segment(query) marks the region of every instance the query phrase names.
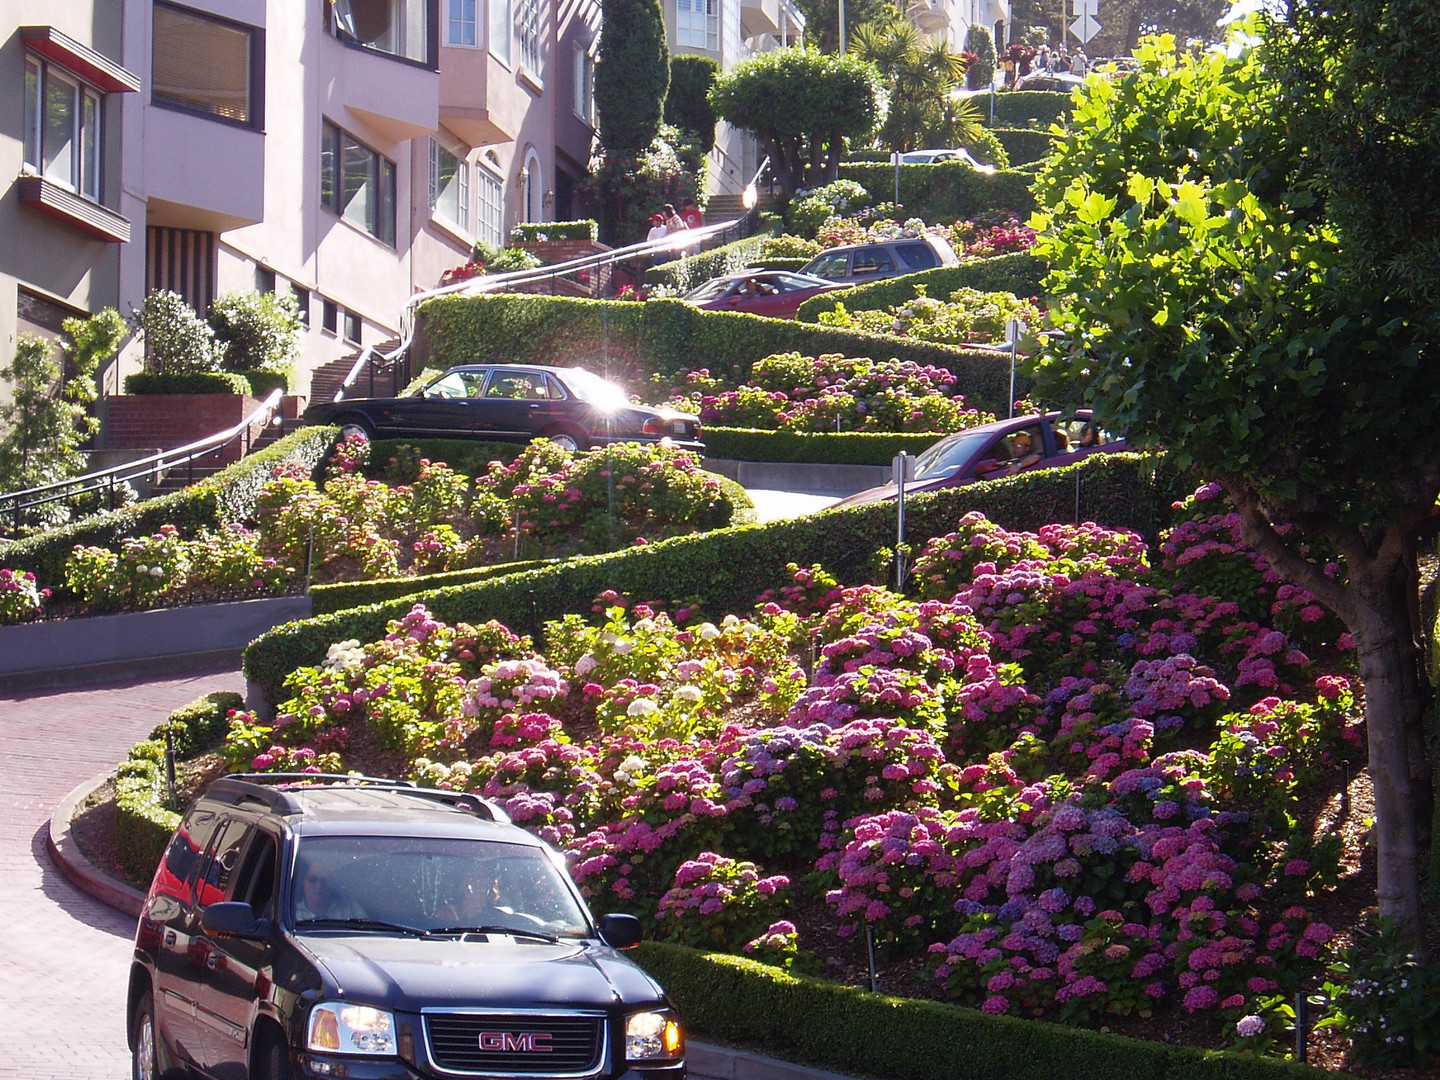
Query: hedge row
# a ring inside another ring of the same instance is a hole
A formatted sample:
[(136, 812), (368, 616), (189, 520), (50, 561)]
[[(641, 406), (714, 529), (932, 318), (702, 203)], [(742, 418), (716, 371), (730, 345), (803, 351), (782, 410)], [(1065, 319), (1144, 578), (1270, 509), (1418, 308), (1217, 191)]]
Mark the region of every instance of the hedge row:
[(1048, 156), (1052, 143), (1052, 137), (1047, 130), (1030, 128), (995, 128), (994, 132), (1006, 149), (1013, 168), (1039, 161)]
[[(920, 168), (902, 168), (900, 180), (901, 203), (907, 210), (925, 216), (927, 220), (950, 220), (967, 218), (986, 210), (1008, 210), (1028, 215), (1036, 206), (1030, 187), (1034, 176), (1008, 169), (989, 174), (979, 172), (965, 162), (951, 161)], [(875, 199), (892, 200), (894, 195), (895, 169), (893, 165), (881, 163), (845, 162), (838, 169), (839, 178), (860, 183)]]
[(797, 312), (797, 321), (812, 323), (817, 321), (820, 312), (833, 310), (838, 301), (850, 311), (877, 310), (902, 304), (914, 298), (916, 286), (924, 285), (928, 297), (944, 300), (957, 289), (965, 287), (987, 292), (1008, 291), (1022, 297), (1043, 296), (1042, 282), (1049, 269), (1041, 258), (1025, 251), (1010, 254), (969, 260), (955, 266), (941, 267), (863, 285), (835, 294), (821, 294), (803, 302)]
[(259, 492), (277, 465), (293, 462), (314, 470), (333, 447), (339, 429), (332, 427), (308, 427), (295, 432), (194, 485), (134, 505), (96, 514), (0, 547), (0, 564), (12, 569), (30, 571), (60, 599), (64, 594), (63, 572), (66, 559), (77, 544), (101, 546), (117, 549), (123, 538), (151, 534), (167, 523), (176, 525), (184, 535), (192, 535), (203, 526), (215, 527), (223, 522), (252, 520)]
[(1294, 1063), (1129, 1038), (1017, 1017), (988, 1015), (976, 1010), (933, 1001), (893, 997), (838, 983), (801, 977), (735, 955), (703, 953), (672, 944), (644, 943), (632, 954), (640, 965), (662, 983), (692, 1035), (711, 1038), (784, 1057), (813, 1067), (886, 1080), (1067, 1080), (1079, 1074), (1091, 1080), (1298, 1080), (1325, 1076), (1322, 1071)]
[[(699, 597), (712, 614), (748, 610), (762, 591), (784, 583), (786, 563), (822, 564), (845, 580), (866, 580), (874, 552), (894, 543), (895, 509), (890, 503), (825, 511), (806, 517), (685, 536), (620, 552), (577, 558), (555, 565), (292, 622), (270, 630), (246, 647), (243, 664), (245, 673), (272, 702), (278, 700), (284, 678), (298, 667), (319, 664), (333, 642), (349, 639), (373, 640), (420, 600), (442, 621), (479, 623), (496, 618), (518, 632), (537, 634), (542, 621), (589, 608), (595, 596), (608, 589), (667, 604)], [(950, 532), (963, 514), (977, 509), (1005, 527), (1032, 530), (1053, 521), (1094, 520), (1113, 526), (1127, 526), (1153, 538), (1177, 491), (1153, 458), (1120, 453), (1092, 456), (1070, 467), (1022, 474), (1005, 480), (917, 495), (907, 501), (908, 536), (916, 541)]]
[[(1032, 91), (1020, 90), (997, 94), (994, 98), (994, 123), (996, 128), (1038, 125), (1043, 129), (1069, 115), (1072, 102), (1068, 91)], [(988, 106), (981, 110), (988, 119), (989, 111)]]
[(855, 465), (890, 465), (895, 455), (904, 450), (917, 454), (933, 444), (938, 436), (933, 433), (900, 433), (866, 432), (822, 433), (760, 430), (713, 426), (704, 426), (703, 433), (708, 458), (761, 462), (812, 463)]
[[(422, 306), (423, 336), (414, 363), (443, 368), (466, 362), (540, 363), (584, 366), (638, 388), (652, 373), (673, 374), (687, 368), (704, 368), (743, 380), (757, 360), (778, 352), (795, 351), (809, 356), (830, 353), (883, 360), (896, 357), (950, 369), (972, 405), (995, 411), (1009, 399), (1009, 361), (993, 353), (733, 312), (704, 311), (678, 300), (653, 300), (643, 304), (530, 295), (500, 295), (479, 297), (443, 296)], [(896, 287), (913, 296), (907, 282), (924, 280), (923, 275), (906, 275)]]
[(247, 376), (239, 373), (215, 371), (210, 372), (162, 373), (141, 372), (126, 376), (123, 383), (123, 392), (128, 395), (162, 395), (193, 394), (254, 395), (253, 385)]
[(176, 759), (191, 758), (219, 747), (228, 732), (228, 712), (245, 707), (241, 695), (228, 692), (217, 692), (206, 695), (170, 714), (167, 720), (153, 730), (148, 739), (132, 747), (126, 760), (117, 769), (114, 815), (117, 859), (135, 880), (147, 880), (152, 875), (181, 816), (166, 806), (165, 737), (170, 733)]

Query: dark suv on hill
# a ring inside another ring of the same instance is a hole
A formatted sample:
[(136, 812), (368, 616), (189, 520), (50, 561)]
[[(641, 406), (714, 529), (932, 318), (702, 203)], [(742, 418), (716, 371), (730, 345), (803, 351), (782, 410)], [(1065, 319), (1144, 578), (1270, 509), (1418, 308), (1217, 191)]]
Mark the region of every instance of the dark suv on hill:
[(140, 916), (128, 994), (128, 1029), (136, 1079), (182, 1072), (224, 1080), (480, 1078), (582, 1078), (586, 1080), (685, 1080), (683, 1039), (675, 1012), (657, 983), (617, 951), (640, 941), (639, 920), (616, 913), (594, 920), (554, 849), (511, 823), (499, 806), (473, 796), (371, 778), (242, 773), (215, 781), (186, 814), (158, 868)]

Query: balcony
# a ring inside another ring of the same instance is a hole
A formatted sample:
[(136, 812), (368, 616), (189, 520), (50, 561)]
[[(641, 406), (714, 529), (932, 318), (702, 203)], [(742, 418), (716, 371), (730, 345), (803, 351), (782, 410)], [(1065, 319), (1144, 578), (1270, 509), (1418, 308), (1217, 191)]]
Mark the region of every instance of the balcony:
[(342, 108), (355, 115), (364, 125), (384, 139), (399, 143), (434, 131), (438, 123), (438, 0), (337, 0), (329, 6), (327, 20), (333, 46), (323, 50), (324, 83), (328, 90), (325, 111), (336, 117)]
[(261, 132), (170, 109), (146, 108), (143, 152), (148, 224), (220, 232), (258, 223), (265, 217), (265, 136)]
[(477, 147), (512, 142), (523, 121), (530, 99), (509, 81), (509, 94), (505, 93), (505, 81), (497, 78), (495, 87), (490, 86), (492, 73), (488, 51), (481, 49), (446, 49), (439, 87), (439, 122), (468, 146)]
[(921, 33), (933, 35), (942, 34), (950, 29), (951, 19), (943, 0), (916, 0), (906, 7), (906, 15)]

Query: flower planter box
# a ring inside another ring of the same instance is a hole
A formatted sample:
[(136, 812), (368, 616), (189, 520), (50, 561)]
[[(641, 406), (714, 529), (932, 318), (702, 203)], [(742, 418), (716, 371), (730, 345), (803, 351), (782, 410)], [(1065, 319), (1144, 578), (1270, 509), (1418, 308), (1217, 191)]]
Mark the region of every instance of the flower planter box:
[[(151, 395), (116, 395), (107, 399), (103, 438), (106, 449), (153, 448), (169, 449), (181, 446), (235, 426), (260, 405), (260, 401), (249, 396), (234, 394), (155, 394)], [(206, 463), (222, 466), (239, 461), (247, 443), (243, 435), (205, 458)], [(252, 425), (250, 440), (256, 440), (263, 432), (263, 426)]]
[(88, 674), (101, 678), (130, 674), (153, 662), (236, 653), (262, 632), (282, 623), (309, 617), (313, 611), (309, 597), (279, 597), (34, 623), (0, 627), (0, 690), (83, 680)]
[[(585, 280), (577, 280), (575, 274), (566, 279), (540, 282), (521, 287), (522, 291), (562, 295), (598, 297), (610, 295), (611, 266), (598, 266), (582, 272)], [(609, 251), (609, 247), (596, 241), (567, 239), (547, 241), (517, 241), (511, 245), (525, 250), (536, 256), (544, 265), (553, 265)]]

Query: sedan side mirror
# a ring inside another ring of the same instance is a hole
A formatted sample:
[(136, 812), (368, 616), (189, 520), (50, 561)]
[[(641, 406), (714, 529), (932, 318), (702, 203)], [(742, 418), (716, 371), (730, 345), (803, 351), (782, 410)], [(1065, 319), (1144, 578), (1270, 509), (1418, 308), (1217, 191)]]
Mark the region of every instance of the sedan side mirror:
[(208, 905), (203, 911), (201, 917), (201, 926), (206, 935), (218, 937), (234, 937), (253, 940), (263, 940), (269, 937), (271, 926), (269, 919), (257, 918), (251, 905), (245, 902), (221, 902)]
[(599, 924), (600, 936), (605, 943), (618, 950), (631, 949), (642, 941), (642, 930), (640, 921), (635, 915), (616, 913), (602, 915)]

